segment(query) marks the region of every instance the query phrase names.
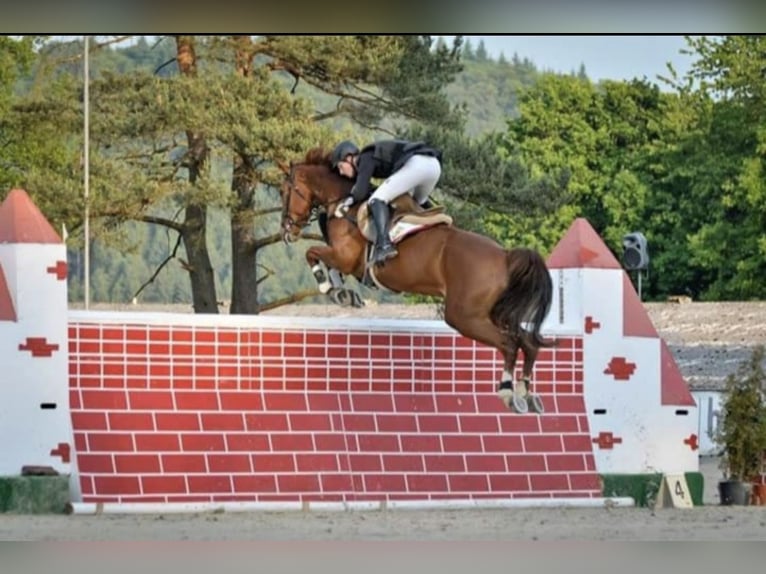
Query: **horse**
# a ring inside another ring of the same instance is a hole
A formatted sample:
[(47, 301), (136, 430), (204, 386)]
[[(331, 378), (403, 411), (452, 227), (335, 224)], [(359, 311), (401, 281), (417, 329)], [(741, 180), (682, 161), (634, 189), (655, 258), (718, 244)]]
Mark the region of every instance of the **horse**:
[[(507, 408), (519, 413), (544, 413), (542, 399), (531, 392), (532, 373), (539, 349), (556, 344), (540, 335), (541, 326), (551, 307), (553, 288), (550, 274), (543, 258), (537, 251), (523, 247), (507, 249), (488, 237), (448, 224), (436, 224), (409, 235), (397, 243), (398, 255), (374, 270), (376, 282), (390, 291), (440, 297), (443, 303), (443, 319), (452, 328), (465, 337), (497, 349), (503, 357), (504, 369), (496, 392)], [(307, 152), (302, 162), (279, 165), (284, 175), (280, 188), (282, 207), (281, 233), (286, 244), (296, 241), (321, 211), (327, 216), (326, 231), (327, 245), (311, 245), (304, 256), (319, 282), (321, 264), (362, 281), (367, 271), (367, 254), (369, 243), (355, 220), (362, 206), (355, 204), (343, 218), (333, 217), (334, 210), (349, 194), (353, 181), (342, 176), (333, 169), (327, 152), (319, 146)], [(513, 380), (519, 348), (524, 352), (521, 380)]]

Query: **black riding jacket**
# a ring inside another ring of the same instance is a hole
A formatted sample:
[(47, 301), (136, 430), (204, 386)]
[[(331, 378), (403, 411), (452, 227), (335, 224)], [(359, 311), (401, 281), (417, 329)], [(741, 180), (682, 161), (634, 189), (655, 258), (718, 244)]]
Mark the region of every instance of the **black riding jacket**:
[(400, 169), (413, 155), (424, 155), (435, 157), (441, 162), (442, 153), (422, 142), (413, 142), (402, 140), (382, 140), (369, 145), (363, 148), (357, 157), (356, 172), (356, 180), (351, 192), (355, 203), (360, 203), (369, 197), (374, 189), (370, 183), (371, 178), (387, 178)]

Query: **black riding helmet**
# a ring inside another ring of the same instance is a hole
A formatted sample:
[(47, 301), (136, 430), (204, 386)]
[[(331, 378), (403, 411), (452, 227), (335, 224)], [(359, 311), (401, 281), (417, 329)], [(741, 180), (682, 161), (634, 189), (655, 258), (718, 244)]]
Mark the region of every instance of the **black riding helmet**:
[(337, 169), (338, 164), (348, 155), (354, 155), (359, 153), (359, 149), (352, 141), (344, 140), (335, 147), (331, 155), (331, 160), (333, 169)]

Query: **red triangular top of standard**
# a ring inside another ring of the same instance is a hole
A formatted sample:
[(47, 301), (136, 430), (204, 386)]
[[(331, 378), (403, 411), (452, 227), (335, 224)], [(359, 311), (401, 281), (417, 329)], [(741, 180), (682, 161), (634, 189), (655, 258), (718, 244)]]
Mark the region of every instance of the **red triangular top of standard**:
[(553, 250), (547, 260), (548, 269), (579, 268), (591, 268), (622, 269), (620, 264), (587, 220), (583, 218), (577, 218)]
[(28, 243), (43, 244), (62, 243), (61, 239), (46, 218), (24, 190), (14, 188), (0, 205), (0, 243)]

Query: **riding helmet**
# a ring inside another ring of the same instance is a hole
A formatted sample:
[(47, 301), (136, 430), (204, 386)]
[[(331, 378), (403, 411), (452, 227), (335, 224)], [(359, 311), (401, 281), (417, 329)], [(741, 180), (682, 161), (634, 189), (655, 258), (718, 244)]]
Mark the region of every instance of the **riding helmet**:
[(335, 169), (342, 160), (348, 155), (354, 155), (359, 153), (359, 149), (352, 141), (344, 140), (335, 147), (331, 155), (332, 167)]

